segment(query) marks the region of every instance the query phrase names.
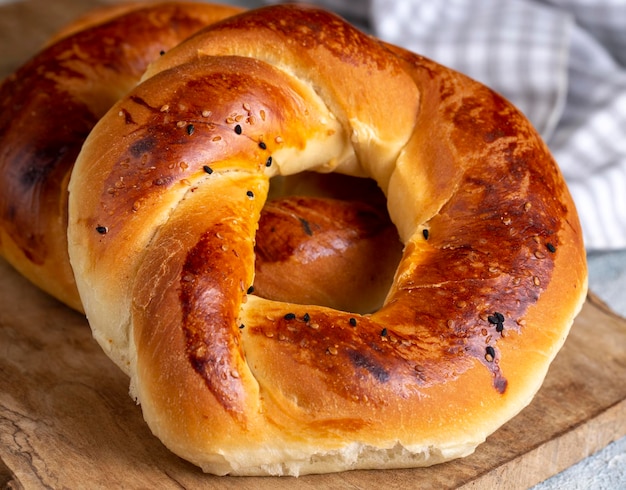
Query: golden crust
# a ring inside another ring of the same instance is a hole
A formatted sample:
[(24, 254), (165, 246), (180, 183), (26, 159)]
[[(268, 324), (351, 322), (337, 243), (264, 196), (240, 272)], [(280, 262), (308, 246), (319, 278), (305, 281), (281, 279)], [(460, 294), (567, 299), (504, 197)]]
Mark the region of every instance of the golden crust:
[[(82, 299), (96, 338), (114, 361), (127, 372), (150, 428), (170, 449), (210, 472), (221, 474), (288, 474), (427, 465), (466, 455), (532, 400), (584, 300), (587, 282), (584, 247), (575, 208), (562, 177), (547, 148), (525, 118), (501, 97), (475, 82), (422, 57), (366, 37), (328, 13), (303, 7), (277, 6), (237, 15), (203, 30), (153, 64), (143, 82), (101, 119), (84, 145), (70, 183), (69, 251)], [(404, 252), (383, 306), (371, 314), (269, 300), (253, 294), (256, 231), (272, 177), (305, 171), (336, 172), (373, 178), (386, 195), (390, 215), (404, 244)]]
[(394, 273), (401, 256), (401, 242), (385, 210), (369, 203), (300, 196), (294, 196), (268, 201), (262, 211), (256, 236), (254, 294), (264, 298), (293, 303), (322, 305), (341, 310), (365, 313), (376, 311), (382, 305), (393, 280)]
[(67, 255), (67, 185), (75, 159), (85, 138), (96, 122), (117, 100), (137, 83), (149, 63), (202, 27), (242, 10), (238, 8), (188, 2), (152, 3), (139, 2), (131, 4), (110, 6), (91, 12), (62, 30), (52, 38), (47, 47), (7, 78), (0, 88), (0, 253), (20, 272), (38, 286), (75, 309), (82, 309)]

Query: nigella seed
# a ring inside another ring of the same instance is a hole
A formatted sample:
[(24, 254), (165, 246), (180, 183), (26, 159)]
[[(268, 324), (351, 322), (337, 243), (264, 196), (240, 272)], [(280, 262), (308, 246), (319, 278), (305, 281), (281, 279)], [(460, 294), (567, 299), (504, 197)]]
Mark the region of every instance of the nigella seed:
[(554, 253), (556, 252), (556, 247), (551, 243), (547, 243), (546, 246), (549, 251), (549, 252)]
[(292, 320), (296, 318), (296, 314), (294, 313), (288, 313), (284, 315), (284, 319), (287, 320)]
[(96, 227), (96, 231), (100, 234), (103, 235), (107, 233), (108, 232), (108, 228), (106, 226), (102, 226), (100, 225)]
[(212, 168), (207, 165), (205, 165), (204, 167), (203, 165), (203, 170), (208, 174), (212, 174), (213, 172)]
[(194, 125), (192, 124), (188, 124), (186, 128), (187, 134), (191, 136), (194, 133), (195, 129)]
[(424, 239), (428, 240), (429, 236), (429, 231), (428, 229), (424, 229), (422, 233), (423, 233)]
[(267, 149), (267, 148), (266, 144), (262, 141), (259, 142), (259, 147), (264, 150)]
[(234, 130), (237, 135), (241, 135), (242, 133), (242, 129), (241, 125), (237, 124), (234, 129)]
[(305, 313), (303, 317), (303, 321), (308, 323), (310, 320), (310, 315), (307, 313)]
[(265, 165), (266, 167), (270, 167), (272, 164), (273, 159), (271, 158), (273, 157), (269, 156), (266, 161)]
[(162, 51), (161, 49), (160, 54), (162, 57), (165, 53), (165, 51), (163, 50)]
[(240, 324), (239, 329), (244, 329), (245, 327), (245, 325), (244, 324)]
[(254, 194), (253, 191), (249, 190), (246, 193), (246, 194), (248, 197), (248, 198), (252, 199), (254, 198)]
[(353, 327), (355, 327), (357, 325), (357, 321), (356, 318), (352, 317), (349, 320), (349, 324)]
[(493, 347), (491, 346), (487, 346), (486, 349), (485, 358), (488, 362), (492, 362), (495, 358), (495, 351)]
[(496, 330), (499, 334), (500, 333), (503, 331), (504, 327), (505, 326), (501, 323), (500, 323), (496, 325)]
[(387, 328), (383, 328), (381, 331), (380, 335), (383, 337), (386, 337), (388, 333), (387, 330)]
[(247, 291), (247, 294), (252, 294), (254, 291), (254, 286), (250, 286)]
[(488, 318), (489, 323), (496, 325), (503, 323), (505, 319), (503, 315), (499, 312), (495, 312), (493, 315), (489, 315)]

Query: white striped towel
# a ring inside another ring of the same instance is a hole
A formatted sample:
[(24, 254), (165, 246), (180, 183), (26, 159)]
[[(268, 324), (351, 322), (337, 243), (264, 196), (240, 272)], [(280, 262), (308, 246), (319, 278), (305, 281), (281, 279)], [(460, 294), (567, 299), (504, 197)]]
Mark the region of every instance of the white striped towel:
[(549, 145), (564, 174), (577, 205), (588, 250), (626, 249), (626, 3), (622, 0), (554, 0), (543, 2), (527, 0), (451, 0), (444, 2), (437, 0), (371, 0), (371, 29), (381, 38), (406, 47), (465, 73), (495, 89), (516, 104), (530, 119)]

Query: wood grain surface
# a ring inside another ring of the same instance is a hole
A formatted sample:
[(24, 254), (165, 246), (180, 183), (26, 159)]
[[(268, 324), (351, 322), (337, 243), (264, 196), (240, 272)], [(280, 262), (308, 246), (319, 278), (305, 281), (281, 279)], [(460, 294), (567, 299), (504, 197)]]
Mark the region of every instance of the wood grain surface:
[(544, 385), (530, 406), (494, 434), (469, 457), (434, 467), (410, 470), (360, 471), (292, 478), (246, 478), (209, 476), (169, 452), (151, 433), (143, 421), (140, 409), (128, 395), (128, 380), (105, 356), (93, 339), (85, 319), (34, 288), (0, 259), (0, 486), (12, 488), (122, 488), (126, 489), (157, 488), (317, 489), (322, 488), (474, 488), (526, 488), (566, 468), (626, 434), (626, 322), (609, 311), (592, 296), (588, 299), (565, 344), (552, 365)]

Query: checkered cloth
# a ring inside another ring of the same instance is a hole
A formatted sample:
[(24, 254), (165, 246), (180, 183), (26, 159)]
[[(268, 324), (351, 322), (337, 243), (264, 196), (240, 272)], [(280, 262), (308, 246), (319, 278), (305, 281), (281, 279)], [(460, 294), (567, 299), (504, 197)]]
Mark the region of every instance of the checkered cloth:
[(384, 40), (403, 46), (465, 73), (491, 87), (512, 101), (532, 122), (549, 145), (569, 184), (582, 222), (586, 244), (589, 250), (626, 249), (626, 0), (316, 0), (317, 4), (335, 11)]

